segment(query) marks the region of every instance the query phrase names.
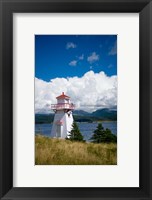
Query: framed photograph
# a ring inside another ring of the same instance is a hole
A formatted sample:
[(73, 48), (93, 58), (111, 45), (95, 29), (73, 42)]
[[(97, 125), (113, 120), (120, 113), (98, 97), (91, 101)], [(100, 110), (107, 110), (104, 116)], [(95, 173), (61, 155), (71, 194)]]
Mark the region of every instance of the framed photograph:
[(123, 0), (105, 1), (100, 0), (96, 2), (90, 1), (72, 1), (32, 0), (4, 1), (0, 0), (0, 7), (0, 44), (0, 77), (0, 92), (1, 126), (0, 137), (1, 146), (0, 157), (0, 177), (1, 181), (0, 188), (0, 195), (2, 199), (30, 199), (34, 198), (45, 199), (63, 198), (76, 199), (117, 199), (152, 199), (151, 154), (151, 146), (152, 142), (151, 131), (151, 111), (152, 106), (151, 83), (151, 18), (152, 4), (150, 0), (127, 1)]
[(44, 35), (35, 35), (35, 134), (35, 164), (38, 165), (117, 165), (117, 76), (117, 35)]

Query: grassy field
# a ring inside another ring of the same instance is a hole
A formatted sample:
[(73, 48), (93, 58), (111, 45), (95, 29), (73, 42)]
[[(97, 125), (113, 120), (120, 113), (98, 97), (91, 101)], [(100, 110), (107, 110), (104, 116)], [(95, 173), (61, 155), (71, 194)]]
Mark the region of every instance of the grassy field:
[(98, 144), (90, 143), (72, 142), (67, 140), (59, 139), (48, 138), (40, 135), (36, 135), (38, 136), (35, 136), (35, 164), (38, 165), (116, 165), (117, 163), (117, 144), (112, 143), (110, 144)]

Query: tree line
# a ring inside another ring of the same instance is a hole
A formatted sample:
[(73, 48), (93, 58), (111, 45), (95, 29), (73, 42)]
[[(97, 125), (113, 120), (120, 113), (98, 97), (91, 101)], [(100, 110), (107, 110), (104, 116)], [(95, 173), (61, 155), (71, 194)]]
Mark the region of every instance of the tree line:
[[(111, 130), (107, 128), (105, 130), (104, 127), (103, 128), (102, 123), (99, 123), (97, 127), (93, 133), (92, 137), (89, 140), (94, 143), (112, 143), (110, 142), (116, 143), (117, 141), (117, 136), (113, 134), (112, 134)], [(85, 142), (85, 141), (81, 132), (80, 131), (78, 126), (76, 122), (73, 122), (71, 131), (69, 133), (68, 137), (65, 139), (73, 141)]]

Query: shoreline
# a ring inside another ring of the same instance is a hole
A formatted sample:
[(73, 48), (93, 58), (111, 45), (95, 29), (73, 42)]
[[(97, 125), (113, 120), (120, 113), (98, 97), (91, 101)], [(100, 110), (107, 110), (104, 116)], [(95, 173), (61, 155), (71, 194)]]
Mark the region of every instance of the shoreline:
[[(98, 120), (100, 121), (87, 122), (77, 122), (76, 120), (76, 123), (88, 123), (86, 124), (96, 123), (109, 122), (117, 122), (117, 120)], [(53, 124), (53, 122), (49, 123), (35, 123), (35, 125), (38, 124)]]

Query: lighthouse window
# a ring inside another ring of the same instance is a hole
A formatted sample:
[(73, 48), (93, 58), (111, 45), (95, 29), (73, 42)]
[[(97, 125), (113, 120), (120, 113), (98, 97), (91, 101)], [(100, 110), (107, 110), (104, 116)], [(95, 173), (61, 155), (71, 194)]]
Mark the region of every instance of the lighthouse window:
[(56, 128), (56, 137), (61, 137), (61, 125), (57, 125)]

